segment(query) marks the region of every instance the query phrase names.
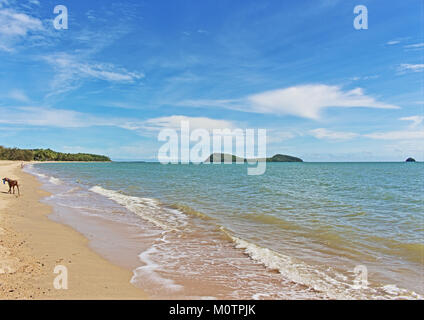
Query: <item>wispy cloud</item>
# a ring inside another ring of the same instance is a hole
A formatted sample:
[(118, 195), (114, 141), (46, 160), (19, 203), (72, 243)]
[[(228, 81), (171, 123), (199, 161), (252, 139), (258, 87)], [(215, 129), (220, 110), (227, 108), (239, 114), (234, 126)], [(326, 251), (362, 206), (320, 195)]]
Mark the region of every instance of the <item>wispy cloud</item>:
[(392, 40), (385, 43), (388, 45), (395, 45), (400, 43), (402, 41), (396, 40)]
[(319, 139), (338, 140), (350, 140), (360, 135), (356, 133), (348, 132), (334, 131), (323, 128), (318, 128), (310, 131), (311, 134), (315, 137)]
[(369, 138), (383, 140), (420, 140), (424, 139), (424, 130), (414, 130), (416, 131), (408, 130), (401, 130), (397, 131), (391, 131), (387, 132), (375, 133), (365, 134), (364, 136)]
[(382, 132), (377, 132), (365, 134), (361, 134), (350, 132), (346, 132), (334, 131), (323, 128), (317, 128), (309, 131), (310, 134), (318, 139), (330, 140), (335, 141), (343, 141), (350, 140), (355, 138), (362, 137), (379, 140), (392, 140), (415, 141), (419, 141), (424, 139), (424, 129), (419, 129), (413, 130), (409, 129), (405, 130), (401, 130)]
[(379, 75), (370, 75), (366, 76), (357, 76), (349, 78), (350, 80), (355, 81), (370, 80), (379, 78)]
[(0, 12), (0, 23), (1, 27), (0, 30), (0, 34), (4, 36), (26, 36), (29, 32), (33, 31), (42, 30), (43, 26), (41, 20), (35, 18), (23, 13), (19, 13), (11, 9), (2, 9)]
[(116, 127), (137, 132), (138, 133), (143, 132), (139, 129), (145, 129), (145, 121), (136, 119), (113, 117), (105, 117), (76, 111), (72, 110), (52, 108), (40, 106), (23, 106), (19, 107), (0, 107), (0, 113), (2, 116), (0, 119), (0, 124), (29, 126), (42, 127), (67, 128), (79, 128), (101, 126), (105, 126)]
[[(0, 50), (8, 52), (13, 52), (15, 44), (29, 35), (35, 33), (40, 32), (44, 30), (43, 24), (41, 20), (37, 18), (17, 11), (11, 8), (2, 8), (2, 5), (0, 5)], [(3, 5), (7, 5), (9, 3), (2, 1)]]
[(82, 80), (102, 80), (110, 82), (115, 82), (132, 83), (144, 77), (144, 73), (135, 72), (131, 72), (122, 67), (118, 67), (112, 64), (91, 62), (80, 62), (85, 58), (65, 53), (60, 53), (42, 57), (42, 59), (55, 68), (56, 74), (52, 84), (54, 90), (52, 94), (59, 94), (76, 88), (80, 86)]
[(319, 119), (321, 110), (330, 107), (364, 107), (390, 109), (398, 108), (397, 106), (391, 105), (376, 101), (375, 99), (364, 94), (363, 90), (360, 88), (348, 91), (343, 91), (339, 86), (317, 85), (306, 85), (265, 92), (250, 96), (248, 99), (255, 110), (264, 113), (287, 114), (296, 115), (302, 117), (314, 119)]
[(345, 108), (356, 107), (363, 107), (385, 109), (395, 109), (399, 108), (398, 106), (384, 103), (376, 100), (372, 97), (364, 94), (363, 89), (358, 88), (348, 91), (344, 91), (338, 86), (332, 86), (321, 84), (310, 84), (269, 91), (251, 95), (241, 99), (227, 100), (190, 100), (179, 103), (179, 105), (197, 107), (217, 107), (249, 112), (266, 114), (287, 115), (292, 115), (304, 118), (315, 119), (319, 119), (322, 110), (332, 107), (341, 107)]
[(424, 64), (410, 64), (404, 63), (399, 66), (399, 71), (404, 72), (408, 71), (415, 72), (420, 72), (424, 71)]
[(0, 120), (0, 124), (46, 127), (69, 128), (78, 128), (100, 126), (107, 126), (116, 127), (136, 132), (137, 134), (147, 136), (154, 136), (159, 131), (163, 129), (172, 129), (179, 130), (181, 127), (181, 122), (186, 120), (189, 124), (190, 130), (203, 129), (210, 131), (214, 129), (233, 129), (237, 128), (235, 123), (231, 121), (204, 117), (191, 117), (179, 115), (174, 115), (166, 117), (151, 118), (146, 120), (126, 118), (109, 117), (103, 117), (71, 110), (42, 107), (26, 106), (24, 107), (0, 107), (0, 112), (3, 116)]
[(267, 143), (272, 144), (279, 144), (282, 142), (295, 138), (295, 137), (303, 135), (303, 133), (299, 132), (299, 130), (290, 129), (286, 130), (279, 129), (273, 128), (266, 128), (267, 132)]
[(424, 116), (416, 115), (415, 116), (403, 117), (398, 120), (407, 121), (412, 121), (411, 127), (413, 128), (418, 126), (422, 124), (424, 120)]
[(22, 90), (15, 89), (11, 91), (10, 91), (8, 95), (7, 96), (12, 99), (20, 102), (24, 102), (26, 103), (30, 101), (30, 100), (27, 96)]
[(424, 140), (424, 126), (422, 125), (424, 122), (424, 116), (418, 115), (413, 115), (415, 116), (402, 117), (398, 120), (405, 121), (410, 121), (413, 123), (406, 128), (402, 130), (397, 130), (381, 132), (374, 132), (363, 134), (348, 132), (333, 131), (328, 129), (322, 128), (311, 130), (309, 132), (311, 135), (319, 139), (338, 140), (347, 140), (360, 137), (373, 139), (380, 140), (394, 140), (415, 142)]
[(29, 3), (35, 5), (40, 6), (40, 2), (37, 0), (29, 0)]
[(403, 47), (408, 48), (424, 48), (424, 43), (418, 43), (414, 44), (406, 45)]
[(423, 124), (424, 120), (424, 116), (419, 115), (410, 116), (399, 118), (399, 120), (404, 121), (408, 121), (412, 122), (410, 126), (403, 130), (398, 130), (383, 132), (377, 132), (363, 135), (366, 137), (374, 139), (383, 140), (392, 140), (413, 141), (417, 141), (417, 144), (421, 145), (424, 138), (424, 128)]
[(11, 53), (17, 52), (19, 48), (37, 47), (55, 44), (60, 40), (66, 39), (74, 49), (72, 53), (56, 52), (41, 55), (34, 54), (27, 50), (27, 59), (38, 61), (42, 60), (53, 66), (55, 71), (52, 83), (52, 90), (47, 96), (63, 93), (80, 87), (84, 80), (101, 80), (116, 83), (132, 83), (144, 77), (143, 73), (130, 71), (122, 67), (96, 60), (94, 56), (132, 29), (129, 25), (131, 14), (121, 15), (125, 18), (116, 18), (114, 25), (106, 26), (101, 31), (79, 26), (74, 23), (74, 28), (81, 28), (76, 36), (68, 39), (66, 33), (55, 32), (51, 23), (51, 18), (43, 20), (35, 16), (34, 7), (40, 5), (39, 0), (29, 0), (25, 2), (19, 2), (12, 0), (0, 0), (0, 51)]
[(125, 124), (125, 127), (132, 130), (136, 130), (140, 132), (150, 132), (159, 131), (163, 129), (172, 129), (179, 130), (181, 127), (181, 122), (184, 121), (189, 123), (190, 130), (200, 129), (204, 129), (210, 131), (214, 129), (233, 129), (237, 127), (232, 121), (208, 118), (209, 117), (191, 117), (179, 115), (172, 115), (172, 116), (153, 118), (145, 121), (133, 123), (129, 122)]
[(47, 108), (41, 107), (28, 106), (26, 107), (18, 107), (12, 108), (0, 107), (0, 112), (2, 115), (0, 122), (4, 124), (21, 125), (35, 126), (52, 127), (72, 128), (85, 127), (97, 125), (113, 125), (117, 123), (116, 121), (105, 119), (71, 110)]

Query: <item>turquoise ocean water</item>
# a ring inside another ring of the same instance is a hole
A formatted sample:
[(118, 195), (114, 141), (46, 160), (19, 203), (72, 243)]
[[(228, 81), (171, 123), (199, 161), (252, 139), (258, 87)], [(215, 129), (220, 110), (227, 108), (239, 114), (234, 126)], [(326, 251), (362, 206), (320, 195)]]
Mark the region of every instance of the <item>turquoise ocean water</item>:
[[(269, 163), (265, 175), (248, 176), (246, 165), (229, 164), (211, 165), (163, 165), (155, 163), (135, 163), (114, 162), (100, 163), (36, 164), (27, 169), (38, 177), (52, 196), (46, 199), (64, 219), (77, 214), (84, 217), (71, 225), (84, 233), (84, 219), (99, 218), (111, 225), (132, 225), (125, 230), (132, 234), (131, 248), (137, 252), (133, 283), (142, 287), (153, 297), (222, 298), (252, 298), (263, 299), (298, 298), (315, 299), (422, 298), (424, 292), (424, 163)], [(107, 237), (91, 228), (91, 239), (103, 239), (103, 248), (119, 243), (119, 249), (111, 253), (115, 258), (125, 251), (125, 241)]]

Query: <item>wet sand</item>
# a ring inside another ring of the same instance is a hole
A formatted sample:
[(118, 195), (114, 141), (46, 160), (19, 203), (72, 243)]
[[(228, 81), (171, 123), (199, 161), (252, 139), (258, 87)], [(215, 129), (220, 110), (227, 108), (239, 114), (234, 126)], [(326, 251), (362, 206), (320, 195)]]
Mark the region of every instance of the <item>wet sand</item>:
[[(48, 193), (40, 189), (41, 185), (33, 176), (23, 172), (20, 167), (22, 162), (0, 161), (0, 176), (19, 180), (21, 196), (7, 194), (8, 186), (1, 184), (0, 189), (0, 299), (146, 299), (147, 295), (140, 289), (130, 284), (132, 270), (114, 265), (89, 248), (87, 239), (81, 234), (69, 227), (55, 222), (47, 217), (51, 212), (51, 207), (40, 202), (41, 198), (48, 196)], [(68, 289), (54, 289), (53, 280), (60, 274), (54, 274), (54, 270), (57, 265), (66, 266), (68, 273)]]

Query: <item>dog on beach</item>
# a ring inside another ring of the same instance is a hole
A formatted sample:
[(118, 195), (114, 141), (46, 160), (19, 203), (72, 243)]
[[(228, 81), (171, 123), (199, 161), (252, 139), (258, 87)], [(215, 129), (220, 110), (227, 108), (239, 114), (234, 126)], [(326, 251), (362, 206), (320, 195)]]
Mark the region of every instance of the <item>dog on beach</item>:
[(13, 194), (15, 194), (15, 186), (18, 190), (18, 194), (20, 197), (20, 194), (19, 185), (17, 180), (12, 180), (8, 178), (3, 178), (2, 180), (4, 185), (7, 182), (9, 186), (9, 190), (8, 193), (11, 194), (12, 194), (12, 187), (13, 189)]

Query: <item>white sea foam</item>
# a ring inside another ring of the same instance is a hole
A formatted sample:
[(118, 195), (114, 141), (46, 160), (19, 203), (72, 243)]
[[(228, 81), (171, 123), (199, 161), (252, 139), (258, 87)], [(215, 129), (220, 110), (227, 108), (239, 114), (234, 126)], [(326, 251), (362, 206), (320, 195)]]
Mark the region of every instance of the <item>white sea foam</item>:
[(162, 207), (159, 201), (155, 199), (141, 197), (129, 196), (116, 191), (105, 189), (99, 186), (94, 186), (89, 190), (91, 191), (104, 196), (123, 206), (134, 213), (158, 227), (166, 231), (178, 231), (179, 229), (187, 224), (187, 216), (177, 210)]
[[(335, 299), (391, 299), (395, 298), (402, 299), (423, 299), (423, 297), (416, 293), (405, 289), (400, 289), (395, 285), (387, 285), (380, 288), (369, 288), (358, 290), (353, 289), (354, 286), (350, 283), (346, 277), (334, 271), (331, 272), (331, 276), (327, 273), (290, 257), (266, 248), (264, 248), (234, 236), (223, 228), (222, 231), (226, 233), (233, 241), (238, 249), (243, 249), (246, 254), (252, 259), (261, 263), (268, 268), (277, 271), (285, 278), (323, 293), (330, 298)], [(259, 298), (257, 295), (252, 298)], [(345, 280), (340, 281), (336, 279)]]
[(258, 294), (254, 294), (252, 297), (253, 300), (258, 300), (265, 299), (270, 297), (270, 294), (262, 293), (256, 293)]
[(31, 174), (43, 179), (47, 179), (48, 177), (48, 176), (42, 173), (41, 173), (34, 171), (32, 164), (31, 166), (29, 166), (24, 169), (26, 169), (25, 171)]
[(42, 178), (46, 178), (47, 176), (43, 174), (39, 173), (36, 171), (35, 170), (33, 164), (26, 164), (28, 165), (24, 166), (23, 171), (39, 177)]
[(151, 255), (155, 255), (158, 251), (156, 245), (152, 245), (150, 248), (143, 252), (139, 255), (140, 261), (146, 265), (136, 268), (133, 272), (133, 276), (130, 283), (136, 284), (140, 282), (146, 284), (146, 282), (150, 282), (150, 287), (152, 283), (158, 292), (167, 292), (167, 293), (179, 291), (183, 289), (183, 286), (177, 284), (171, 279), (165, 278), (160, 276), (158, 272), (160, 270), (160, 266), (152, 260)]
[(52, 176), (49, 176), (43, 173), (41, 173), (35, 170), (33, 165), (32, 164), (28, 164), (30, 165), (25, 166), (24, 171), (36, 176), (39, 178), (47, 180), (51, 183), (57, 185), (62, 184), (62, 181), (59, 179)]
[(49, 180), (49, 182), (53, 184), (58, 185), (62, 184), (62, 181), (59, 179), (54, 177), (50, 177)]
[(336, 293), (329, 291), (329, 283), (324, 281), (307, 270), (308, 266), (302, 262), (296, 261), (291, 257), (278, 253), (267, 248), (264, 248), (229, 234), (229, 235), (236, 245), (236, 248), (241, 249), (254, 260), (261, 263), (269, 269), (278, 271), (283, 277), (301, 285), (305, 285), (317, 291), (323, 292), (327, 294), (332, 298), (341, 299), (345, 298)]
[(417, 299), (421, 300), (424, 299), (424, 297), (414, 292), (411, 292), (405, 289), (399, 288), (394, 284), (390, 284), (382, 287), (383, 290), (387, 293), (398, 298), (399, 299)]

